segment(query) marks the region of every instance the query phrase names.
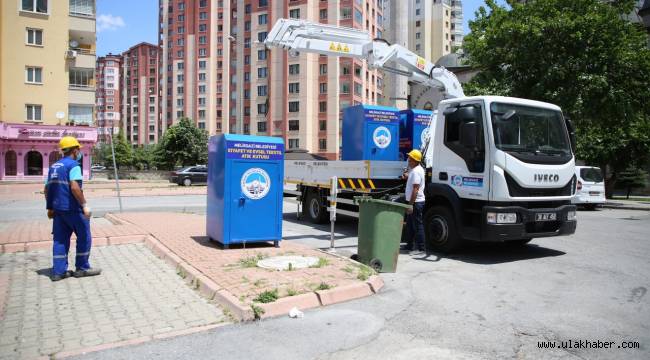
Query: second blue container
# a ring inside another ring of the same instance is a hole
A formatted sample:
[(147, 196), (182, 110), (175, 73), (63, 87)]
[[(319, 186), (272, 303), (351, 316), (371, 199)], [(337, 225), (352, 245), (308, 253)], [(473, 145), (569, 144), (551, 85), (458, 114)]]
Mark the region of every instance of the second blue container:
[(427, 136), (427, 129), (432, 115), (431, 111), (415, 109), (409, 109), (400, 111), (400, 135), (399, 150), (401, 159), (406, 159), (406, 154), (413, 149), (421, 149), (426, 136)]
[(341, 160), (371, 160), (394, 161), (399, 160), (399, 112), (396, 108), (370, 105), (358, 105), (345, 108), (343, 112), (342, 147)]

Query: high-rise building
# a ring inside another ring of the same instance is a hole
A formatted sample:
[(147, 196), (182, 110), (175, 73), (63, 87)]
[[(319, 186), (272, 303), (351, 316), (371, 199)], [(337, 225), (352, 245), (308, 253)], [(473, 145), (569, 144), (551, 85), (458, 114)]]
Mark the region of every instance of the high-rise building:
[(435, 63), (438, 59), (452, 51), (454, 44), (451, 38), (452, 33), (451, 29), (452, 21), (452, 0), (411, 0), (409, 4), (409, 41), (410, 49), (415, 52), (420, 56), (430, 61)]
[[(409, 6), (404, 6), (404, 0), (385, 0), (383, 4), (384, 6), (384, 39), (393, 44), (397, 44), (405, 48), (409, 48)], [(385, 83), (383, 105), (393, 106), (402, 109), (408, 108), (408, 78), (387, 71), (384, 75)]]
[(160, 121), (159, 97), (160, 93), (159, 69), (160, 65), (160, 51), (158, 46), (147, 43), (140, 43), (130, 48), (122, 54), (121, 105), (121, 126), (128, 142), (134, 145), (156, 144), (162, 133), (162, 127)]
[(451, 33), (450, 37), (452, 42), (452, 51), (457, 50), (462, 48), (464, 36), (463, 21), (463, 15), (462, 0), (451, 0), (451, 20), (450, 27)]
[(311, 54), (290, 54), (280, 49), (267, 50), (263, 42), (274, 23), (280, 18), (296, 18), (368, 30), (374, 37), (382, 37), (383, 26), (381, 1), (367, 0), (335, 0), (331, 1), (311, 0), (289, 1), (257, 0), (160, 0), (160, 43), (162, 50), (162, 109), (163, 127), (169, 126), (183, 116), (192, 118), (200, 128), (204, 128), (211, 134), (226, 132), (279, 136), (283, 137), (288, 149), (300, 148), (334, 159), (339, 153), (341, 108), (359, 103), (374, 104), (382, 97), (382, 75), (375, 70), (369, 70), (362, 61)]
[(97, 58), (96, 77), (96, 122), (98, 129), (98, 142), (105, 143), (110, 140), (111, 134), (117, 134), (121, 125), (121, 98), (122, 84), (121, 80), (122, 56), (120, 55), (109, 54), (105, 56)]
[(76, 136), (84, 146), (83, 174), (87, 178), (89, 173), (91, 150), (97, 136), (93, 118), (95, 99), (95, 0), (25, 0), (19, 1), (7, 0), (0, 3), (0, 179), (41, 179), (46, 176), (48, 167), (62, 156), (57, 147), (60, 137), (67, 135)]

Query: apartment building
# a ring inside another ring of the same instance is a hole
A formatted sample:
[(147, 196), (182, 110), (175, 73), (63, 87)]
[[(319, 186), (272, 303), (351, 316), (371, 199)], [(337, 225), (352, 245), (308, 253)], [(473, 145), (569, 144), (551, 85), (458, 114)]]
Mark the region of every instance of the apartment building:
[(57, 146), (60, 138), (66, 135), (76, 136), (84, 146), (83, 175), (87, 178), (89, 173), (91, 149), (98, 135), (94, 126), (95, 80), (95, 0), (8, 0), (0, 2), (0, 105), (0, 180), (41, 179), (46, 176), (48, 167), (61, 156)]
[(375, 104), (382, 96), (383, 76), (375, 70), (369, 70), (362, 61), (308, 54), (291, 55), (280, 49), (266, 50), (262, 42), (277, 19), (290, 17), (368, 30), (375, 37), (382, 37), (382, 3), (377, 0), (301, 0), (283, 1), (261, 0), (160, 0), (160, 42), (162, 53), (161, 107), (163, 129), (184, 116), (192, 118), (198, 126), (213, 134), (224, 132), (279, 136), (284, 137), (287, 149), (301, 148), (334, 159), (338, 157), (340, 143), (341, 111), (344, 107), (360, 103)]
[(412, 0), (409, 9), (409, 42), (411, 50), (415, 52), (419, 55), (433, 62), (452, 51), (454, 44), (451, 38), (452, 12), (452, 0)]
[(162, 133), (162, 129), (160, 121), (159, 95), (160, 89), (159, 73), (160, 61), (160, 51), (158, 46), (144, 42), (134, 46), (122, 53), (121, 88), (121, 126), (128, 142), (135, 146), (140, 146), (150, 144), (156, 144)]
[(105, 56), (97, 58), (96, 77), (96, 122), (98, 130), (98, 141), (101, 143), (107, 143), (110, 139), (111, 134), (117, 134), (121, 126), (121, 97), (122, 55), (109, 54)]

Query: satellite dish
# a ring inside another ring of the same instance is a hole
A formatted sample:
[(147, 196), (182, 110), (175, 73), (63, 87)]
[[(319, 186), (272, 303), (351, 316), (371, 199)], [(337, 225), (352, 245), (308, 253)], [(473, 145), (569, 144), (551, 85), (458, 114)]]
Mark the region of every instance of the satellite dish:
[(65, 113), (63, 111), (60, 111), (56, 112), (55, 116), (58, 120), (62, 120), (65, 116)]
[(73, 49), (74, 48), (78, 47), (79, 43), (75, 40), (71, 40), (73, 41), (70, 41), (70, 45)]

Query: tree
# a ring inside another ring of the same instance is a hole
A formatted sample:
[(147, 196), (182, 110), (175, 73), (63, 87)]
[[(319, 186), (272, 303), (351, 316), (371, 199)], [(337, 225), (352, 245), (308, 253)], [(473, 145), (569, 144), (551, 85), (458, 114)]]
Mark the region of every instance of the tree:
[(146, 170), (150, 169), (155, 166), (154, 153), (156, 149), (154, 145), (145, 145), (134, 148), (132, 165), (138, 170)]
[(641, 167), (649, 162), (650, 148), (650, 51), (647, 47), (646, 36), (641, 27), (624, 19), (634, 6), (634, 0), (603, 1), (599, 0), (536, 0), (522, 4), (517, 1), (509, 0), (507, 6), (498, 6), (495, 0), (486, 0), (486, 6), (479, 9), (476, 19), (469, 24), (471, 31), (464, 41), (469, 64), (481, 71), (466, 87), (467, 95), (505, 95), (545, 101), (559, 105), (567, 116), (574, 120), (577, 129), (578, 157), (612, 172), (608, 187), (610, 195), (618, 173), (625, 170), (632, 160)]
[(125, 137), (123, 131), (120, 131), (117, 137), (113, 136), (112, 139), (114, 147), (115, 155), (116, 162), (118, 169), (131, 166), (133, 161), (133, 150), (131, 145), (127, 142)]
[(167, 129), (156, 150), (155, 155), (156, 162), (161, 168), (172, 169), (178, 165), (186, 166), (207, 163), (207, 148), (208, 136), (206, 131), (196, 127), (190, 119), (186, 118), (181, 118), (178, 123)]
[(626, 189), (626, 199), (629, 199), (631, 192), (632, 188), (642, 188), (647, 187), (648, 173), (639, 168), (634, 166), (629, 166), (626, 170), (621, 172), (617, 180), (617, 183), (620, 188)]

